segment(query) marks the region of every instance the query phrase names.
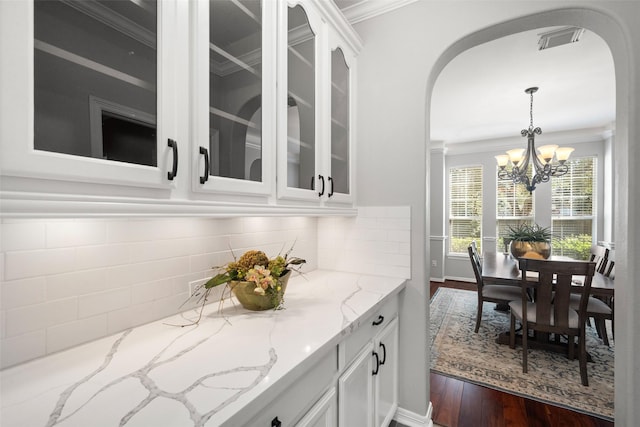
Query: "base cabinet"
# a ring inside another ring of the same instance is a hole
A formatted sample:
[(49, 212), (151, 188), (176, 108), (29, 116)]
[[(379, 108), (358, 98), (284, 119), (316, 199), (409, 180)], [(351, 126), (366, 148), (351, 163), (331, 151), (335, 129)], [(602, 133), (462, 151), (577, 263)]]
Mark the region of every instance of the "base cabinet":
[(332, 387), (307, 413), (303, 418), (296, 426), (299, 427), (337, 427), (337, 397), (336, 388)]
[(366, 344), (338, 379), (339, 389), (339, 426), (343, 427), (352, 426), (381, 427), (388, 426), (397, 410), (398, 346), (398, 320), (395, 316), (387, 325)]

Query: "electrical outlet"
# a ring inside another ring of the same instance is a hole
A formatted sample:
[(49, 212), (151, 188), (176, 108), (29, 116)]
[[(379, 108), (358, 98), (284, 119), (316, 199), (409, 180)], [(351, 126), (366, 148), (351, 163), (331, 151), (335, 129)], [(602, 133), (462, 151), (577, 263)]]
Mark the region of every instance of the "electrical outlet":
[(204, 284), (210, 279), (206, 278), (203, 278), (205, 279), (200, 279), (188, 282), (188, 288), (189, 296), (193, 295), (195, 290), (200, 286)]
[(432, 260), (432, 261), (431, 263), (432, 267), (437, 267), (437, 260)]

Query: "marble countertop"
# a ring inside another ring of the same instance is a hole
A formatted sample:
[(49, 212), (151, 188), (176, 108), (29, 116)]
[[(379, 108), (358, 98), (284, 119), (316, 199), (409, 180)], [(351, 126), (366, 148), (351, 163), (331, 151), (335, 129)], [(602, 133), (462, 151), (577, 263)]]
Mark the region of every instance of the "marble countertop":
[(294, 379), (291, 371), (309, 363), (336, 345), (390, 297), (404, 289), (404, 279), (317, 270), (290, 279), (285, 298), (285, 310), (250, 312), (226, 300), (222, 310), (214, 303), (207, 305), (199, 325), (179, 328), (168, 324), (184, 324), (197, 317), (197, 310), (192, 310), (30, 362), (3, 370), (0, 374), (1, 406), (0, 424), (4, 427), (69, 426), (205, 426), (242, 425), (252, 413), (242, 410), (267, 394), (273, 396), (282, 392)]

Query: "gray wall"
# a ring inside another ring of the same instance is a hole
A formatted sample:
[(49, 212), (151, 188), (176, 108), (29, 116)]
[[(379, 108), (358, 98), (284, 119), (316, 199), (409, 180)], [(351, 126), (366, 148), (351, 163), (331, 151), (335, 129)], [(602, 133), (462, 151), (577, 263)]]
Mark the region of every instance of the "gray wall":
[(631, 159), (638, 159), (638, 100), (640, 96), (640, 59), (636, 48), (640, 43), (640, 2), (624, 1), (593, 2), (559, 1), (538, 2), (534, 1), (505, 2), (499, 1), (418, 1), (396, 11), (365, 21), (355, 26), (364, 41), (364, 47), (359, 57), (357, 130), (358, 138), (357, 176), (359, 205), (410, 205), (412, 209), (412, 276), (402, 307), (400, 341), (404, 351), (400, 365), (400, 407), (417, 415), (428, 414), (429, 390), (428, 371), (430, 355), (427, 344), (429, 263), (431, 246), (427, 240), (431, 233), (427, 213), (431, 210), (429, 178), (429, 124), (431, 92), (438, 75), (447, 63), (459, 53), (481, 43), (517, 32), (553, 25), (579, 25), (596, 32), (611, 46), (616, 69), (616, 106), (617, 114), (615, 194), (616, 206), (615, 230), (619, 269), (616, 274), (618, 298), (622, 298), (616, 310), (617, 336), (621, 338), (616, 342), (616, 422), (620, 425), (633, 425), (640, 417), (640, 411), (635, 403), (640, 392), (640, 374), (632, 355), (640, 353), (640, 339), (636, 331), (640, 330), (640, 312), (634, 309), (640, 302), (640, 287), (631, 285), (629, 278), (638, 276), (638, 266), (632, 262), (638, 253), (640, 206), (637, 193), (629, 184), (640, 180), (640, 170), (629, 167)]

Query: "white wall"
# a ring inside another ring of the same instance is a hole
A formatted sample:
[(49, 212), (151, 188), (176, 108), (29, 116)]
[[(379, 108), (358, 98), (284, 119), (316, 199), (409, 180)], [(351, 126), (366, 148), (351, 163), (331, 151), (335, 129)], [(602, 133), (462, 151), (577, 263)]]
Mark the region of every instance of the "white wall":
[(629, 186), (640, 179), (640, 170), (629, 167), (631, 159), (638, 159), (638, 100), (640, 96), (640, 59), (636, 48), (640, 43), (640, 2), (606, 1), (513, 1), (438, 1), (422, 0), (384, 15), (357, 24), (356, 29), (365, 44), (359, 57), (358, 74), (358, 205), (398, 204), (412, 206), (412, 280), (406, 294), (400, 334), (401, 347), (407, 350), (400, 363), (400, 406), (418, 417), (429, 417), (428, 350), (425, 337), (428, 314), (428, 286), (430, 250), (427, 240), (431, 233), (426, 214), (431, 209), (428, 169), (430, 98), (434, 83), (445, 65), (460, 52), (484, 42), (518, 32), (547, 26), (564, 25), (583, 26), (600, 35), (611, 47), (616, 69), (616, 209), (615, 228), (617, 254), (622, 255), (622, 273), (616, 272), (617, 294), (622, 297), (622, 305), (616, 309), (616, 365), (616, 423), (633, 426), (640, 417), (640, 410), (635, 403), (640, 392), (640, 373), (632, 357), (640, 352), (640, 312), (634, 309), (640, 302), (640, 287), (630, 285), (632, 277), (638, 277), (638, 266), (633, 261), (640, 239), (640, 202), (637, 189)]

